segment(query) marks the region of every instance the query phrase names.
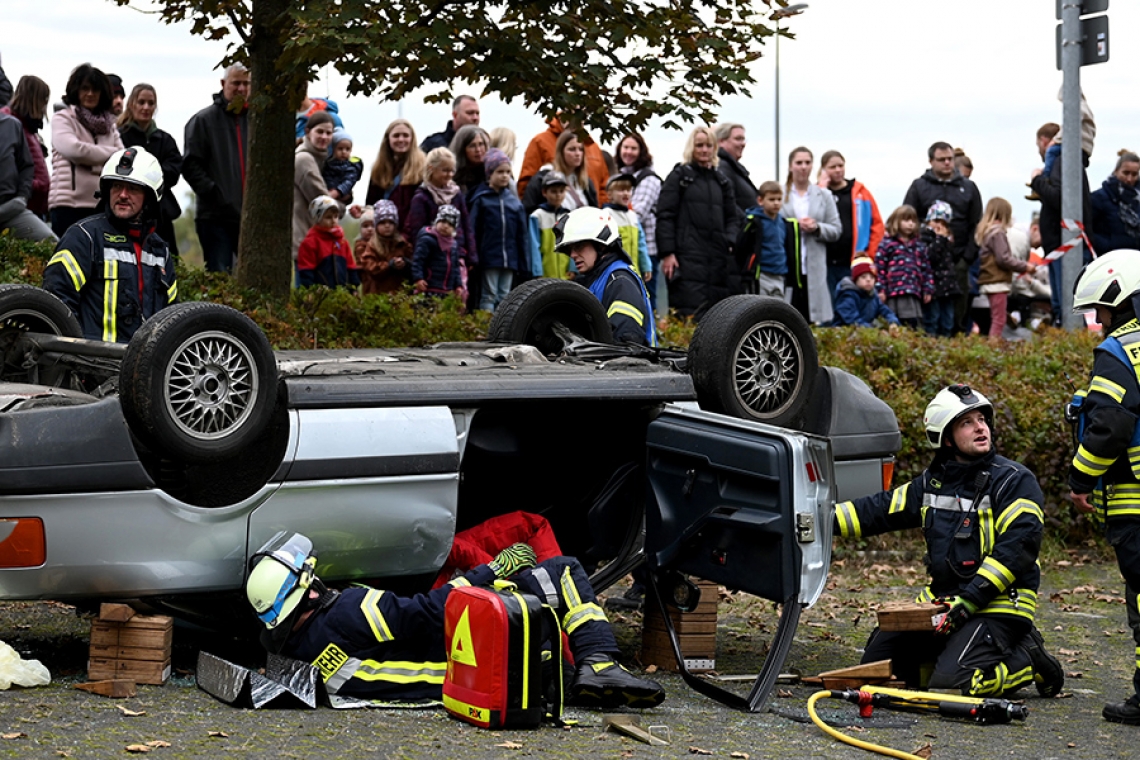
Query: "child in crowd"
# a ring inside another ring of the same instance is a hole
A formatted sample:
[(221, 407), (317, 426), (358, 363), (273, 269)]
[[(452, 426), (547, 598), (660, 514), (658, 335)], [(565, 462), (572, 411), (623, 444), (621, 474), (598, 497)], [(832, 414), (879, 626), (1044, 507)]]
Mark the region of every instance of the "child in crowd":
[(875, 289), (876, 279), (875, 270), (871, 259), (867, 257), (860, 257), (853, 260), (850, 276), (843, 278), (837, 286), (834, 298), (834, 306), (835, 316), (831, 326), (873, 326), (877, 319), (884, 319), (892, 330), (898, 328), (899, 320), (892, 310), (884, 304)]
[(403, 223), (402, 231), (407, 239), (417, 241), (421, 230), (434, 222), (442, 205), (450, 205), (461, 214), (454, 234), (466, 264), (470, 269), (478, 261), (474, 232), (466, 202), (460, 187), (453, 180), (457, 164), (454, 156), (448, 148), (436, 148), (429, 152), (425, 158), (424, 180), (412, 198), (407, 218)]
[(505, 153), (497, 148), (490, 148), (484, 158), (485, 183), (480, 184), (472, 193), (471, 214), (478, 248), (481, 253), (482, 289), (478, 309), (493, 312), (512, 287), (516, 271), (530, 272), (527, 241), (528, 219), (521, 201), (512, 189), (513, 174), (510, 161)]
[(310, 202), (309, 209), (310, 218), (313, 224), (299, 247), (297, 263), (299, 285), (303, 287), (317, 285), (336, 287), (356, 288), (360, 283), (355, 261), (347, 241), (339, 224), (340, 207), (336, 200), (327, 195), (320, 195)]
[(982, 218), (976, 227), (975, 240), (980, 248), (980, 272), (978, 278), (979, 292), (988, 298), (990, 314), (989, 338), (1000, 339), (1007, 320), (1008, 294), (1012, 290), (1013, 272), (1035, 274), (1037, 267), (1032, 263), (1019, 259), (1011, 253), (1007, 232), (1012, 223), (1012, 207), (1005, 198), (994, 197), (987, 202)]
[(930, 302), (934, 288), (934, 283), (926, 248), (919, 238), (919, 221), (915, 209), (907, 204), (894, 210), (888, 218), (886, 225), (886, 235), (879, 245), (874, 262), (887, 304), (904, 326), (918, 329), (923, 316), (923, 305)]
[(358, 266), (360, 266), (362, 256), (367, 248), (369, 242), (375, 234), (374, 209), (371, 207), (367, 207), (361, 213), (359, 218), (360, 224), (359, 233), (357, 238), (353, 244), (353, 252)]
[(928, 335), (949, 336), (953, 333), (955, 318), (955, 303), (961, 295), (953, 259), (953, 237), (949, 225), (953, 217), (952, 207), (944, 201), (938, 199), (929, 207), (921, 234), (921, 240), (925, 244), (933, 279), (933, 290), (930, 301), (923, 307), (923, 326)]
[(398, 206), (390, 200), (379, 200), (370, 211), (375, 223), (375, 231), (359, 258), (361, 270), (362, 292), (366, 294), (400, 292), (409, 281), (413, 254), (412, 247), (398, 230)]
[(560, 217), (570, 212), (562, 206), (568, 186), (565, 176), (560, 172), (552, 170), (543, 175), (541, 189), (544, 201), (530, 216), (529, 253), (532, 268), (538, 263), (536, 275), (564, 279), (570, 277), (570, 257), (555, 250), (556, 243), (553, 228)]
[(612, 175), (607, 181), (606, 190), (610, 201), (602, 206), (611, 210), (614, 221), (617, 223), (623, 247), (631, 261), (634, 271), (647, 283), (652, 277), (652, 265), (649, 257), (645, 231), (636, 212), (631, 208), (630, 203), (637, 180), (634, 174), (627, 172), (620, 172)]
[(353, 139), (343, 128), (337, 128), (334, 132), (329, 148), (329, 157), (325, 162), (321, 171), (329, 191), (328, 195), (344, 205), (351, 205), (353, 198), (353, 188), (363, 175), (363, 163), (361, 159), (352, 155)]
[(761, 184), (757, 194), (757, 205), (745, 211), (745, 220), (735, 246), (744, 282), (743, 292), (780, 298), (785, 298), (785, 282), (788, 271), (788, 261), (786, 242), (788, 234), (787, 223), (780, 215), (783, 199), (783, 191), (778, 182), (768, 181)]
[(459, 209), (449, 204), (444, 204), (439, 207), (433, 226), (425, 228), (419, 232), (415, 246), (412, 264), (412, 276), (415, 291), (439, 297), (452, 294), (462, 298), (461, 252), (456, 233), (461, 219)]

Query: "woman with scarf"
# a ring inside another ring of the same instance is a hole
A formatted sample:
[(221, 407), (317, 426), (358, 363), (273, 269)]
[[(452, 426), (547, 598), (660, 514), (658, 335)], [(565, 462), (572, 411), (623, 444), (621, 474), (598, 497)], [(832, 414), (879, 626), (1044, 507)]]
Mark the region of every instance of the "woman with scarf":
[(1140, 249), (1140, 200), (1136, 187), (1140, 174), (1140, 156), (1127, 150), (1122, 150), (1113, 173), (1103, 182), (1102, 187), (1090, 195), (1091, 218), (1089, 226), (1093, 245), (1098, 255), (1119, 249)]
[(312, 224), (308, 205), (319, 196), (327, 194), (327, 186), (320, 171), (327, 157), (334, 129), (334, 120), (327, 111), (318, 111), (309, 117), (305, 127), (305, 136), (295, 150), (294, 193), (292, 224), (293, 237), (292, 254), (295, 268), (299, 247)]
[(106, 162), (116, 151), (125, 148), (115, 125), (115, 116), (112, 110), (113, 96), (110, 81), (102, 71), (85, 62), (72, 71), (65, 88), (64, 102), (67, 107), (57, 113), (51, 122), (52, 142), (52, 175), (48, 201), (53, 231), (60, 236), (75, 222), (95, 213), (98, 202), (97, 195), (101, 170)]
[(182, 155), (173, 137), (156, 126), (154, 116), (157, 110), (156, 90), (152, 85), (141, 83), (134, 86), (126, 102), (124, 110), (118, 119), (118, 129), (125, 147), (142, 147), (157, 158), (162, 168), (164, 191), (160, 200), (157, 232), (173, 256), (178, 256), (173, 220), (181, 216), (181, 209), (172, 189), (179, 181), (181, 175)]
[[(46, 161), (48, 153), (40, 135), (50, 96), (48, 84), (38, 77), (26, 75), (19, 80), (9, 105), (0, 109), (0, 114), (12, 115), (21, 123), (23, 135), (34, 165), (34, 175), (30, 196), (27, 200), (26, 210), (41, 222), (46, 220), (48, 215), (48, 194), (51, 180)], [(33, 234), (46, 236), (42, 226), (31, 224), (39, 228)], [(6, 219), (7, 214), (0, 214), (0, 227)]]

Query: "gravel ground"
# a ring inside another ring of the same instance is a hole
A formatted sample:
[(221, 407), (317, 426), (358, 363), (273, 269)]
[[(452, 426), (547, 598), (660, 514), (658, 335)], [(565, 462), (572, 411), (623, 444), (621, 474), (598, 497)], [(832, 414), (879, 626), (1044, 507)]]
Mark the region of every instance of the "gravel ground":
[[(129, 756), (128, 744), (169, 743), (148, 748), (152, 758), (302, 758), (341, 757), (482, 759), (528, 756), (579, 758), (666, 758), (705, 755), (741, 758), (823, 758), (872, 757), (866, 752), (838, 744), (815, 727), (783, 716), (804, 714), (811, 686), (785, 685), (771, 706), (785, 715), (735, 713), (695, 693), (673, 674), (655, 673), (670, 695), (661, 707), (640, 714), (642, 725), (666, 726), (672, 744), (655, 748), (601, 729), (601, 713), (570, 709), (576, 727), (490, 733), (456, 722), (440, 711), (356, 710), (242, 710), (225, 705), (196, 688), (192, 670), (199, 647), (242, 662), (256, 655), (247, 646), (176, 627), (173, 678), (163, 687), (140, 686), (136, 698), (113, 701), (74, 690), (73, 684), (84, 681), (89, 621), (67, 606), (50, 603), (0, 604), (0, 636), (25, 656), (41, 659), (54, 675), (50, 686), (0, 693), (0, 758), (104, 758)], [(1125, 623), (1121, 581), (1113, 564), (1067, 560), (1051, 563), (1046, 571), (1039, 625), (1069, 674), (1063, 697), (1048, 701), (1023, 691), (1031, 715), (1024, 723), (987, 727), (881, 710), (861, 726), (854, 707), (828, 700), (820, 704), (823, 715), (857, 726), (847, 731), (861, 739), (912, 752), (928, 743), (935, 758), (1135, 758), (1139, 728), (1104, 723), (1099, 714), (1104, 703), (1126, 697), (1131, 673), (1133, 644)], [(873, 625), (875, 602), (909, 599), (923, 574), (914, 564), (836, 564), (828, 592), (803, 618), (785, 670), (808, 674), (857, 663), (861, 645)], [(721, 591), (717, 662), (720, 673), (751, 673), (758, 668), (777, 618), (771, 603)], [(637, 666), (640, 614), (613, 616), (627, 660)]]

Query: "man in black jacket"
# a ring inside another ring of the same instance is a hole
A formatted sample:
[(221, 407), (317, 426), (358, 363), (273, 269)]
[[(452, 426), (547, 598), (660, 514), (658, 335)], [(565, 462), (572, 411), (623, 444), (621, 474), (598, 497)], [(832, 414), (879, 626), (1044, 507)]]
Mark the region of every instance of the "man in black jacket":
[(952, 248), (960, 294), (955, 305), (955, 332), (967, 332), (968, 307), (970, 298), (968, 273), (979, 252), (974, 237), (975, 228), (982, 216), (983, 204), (979, 190), (971, 180), (965, 177), (955, 168), (953, 147), (945, 142), (934, 142), (927, 151), (931, 169), (912, 182), (903, 202), (916, 210), (919, 219), (924, 219), (931, 205), (938, 199), (948, 203), (953, 211), (950, 227), (953, 238)]
[[(909, 688), (958, 689), (971, 696), (996, 698), (1034, 682), (1041, 696), (1055, 697), (1063, 686), (1064, 674), (1059, 662), (1045, 651), (1042, 638), (1034, 625), (1040, 579), (1038, 557), (1043, 529), (1042, 493), (1034, 475), (1022, 465), (997, 455), (992, 444), (993, 405), (980, 393), (964, 385), (952, 385), (940, 391), (925, 409), (924, 422), (929, 445), (937, 451), (932, 464), (915, 479), (894, 489), (836, 505), (835, 532), (846, 538), (859, 538), (907, 528), (922, 528), (927, 550), (926, 563), (932, 581), (917, 597), (916, 603), (942, 601), (950, 605), (936, 630), (895, 632), (874, 629), (864, 651), (863, 662), (891, 659), (894, 672)], [(928, 683), (922, 682), (932, 662)]]
[(449, 147), (456, 133), (462, 126), (471, 125), (479, 126), (480, 120), (480, 112), (478, 100), (469, 95), (458, 95), (453, 102), (452, 119), (448, 121), (444, 131), (427, 136), (421, 143), (421, 149), (425, 154), (436, 147)]
[(758, 203), (757, 189), (751, 181), (749, 171), (742, 166), (740, 162), (746, 142), (744, 126), (733, 122), (716, 125), (715, 132), (718, 142), (718, 170), (732, 182), (736, 204), (743, 214)]
[(34, 164), (20, 120), (12, 116), (0, 113), (0, 234), (6, 233), (16, 238), (36, 241), (47, 240), (56, 241), (56, 236), (44, 222), (26, 208), (31, 196), (34, 176)]
[(214, 95), (213, 104), (195, 114), (186, 124), (182, 174), (197, 195), (195, 226), (203, 252), (206, 268), (210, 271), (231, 271), (237, 251), (248, 154), (248, 100), (251, 84), (250, 71), (240, 64), (232, 64), (221, 81), (222, 91)]

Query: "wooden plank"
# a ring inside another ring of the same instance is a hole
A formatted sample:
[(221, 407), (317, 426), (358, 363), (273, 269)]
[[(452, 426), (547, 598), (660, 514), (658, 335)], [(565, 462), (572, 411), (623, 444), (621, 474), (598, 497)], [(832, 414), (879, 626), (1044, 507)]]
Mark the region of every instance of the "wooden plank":
[[(679, 640), (682, 653), (685, 657), (697, 656), (705, 657), (716, 655), (716, 634), (689, 634)], [(651, 649), (656, 648), (672, 652), (671, 644), (667, 634), (653, 631), (644, 631), (643, 636), (643, 649)]]
[(128, 605), (117, 603), (101, 603), (98, 619), (103, 621), (120, 622), (124, 622), (129, 620), (136, 615), (135, 610)]
[[(685, 635), (694, 633), (715, 634), (717, 630), (717, 619), (690, 619), (686, 617), (674, 623), (675, 630), (681, 635)], [(658, 617), (647, 617), (643, 624), (644, 630), (649, 630), (666, 632), (664, 621)]]
[(124, 628), (133, 629), (150, 629), (163, 630), (172, 628), (172, 620), (171, 616), (155, 615), (150, 616), (136, 615), (129, 620), (123, 623)]
[(873, 678), (890, 679), (892, 675), (892, 664), (890, 659), (866, 663), (853, 666), (820, 673), (817, 677), (824, 679), (829, 677), (838, 678)]
[(887, 603), (877, 611), (879, 629), (886, 631), (932, 631), (935, 626), (934, 617), (948, 609), (946, 604), (898, 603)]
[(92, 621), (91, 642), (92, 646), (120, 646), (159, 649), (170, 649), (172, 642), (172, 628), (159, 629), (124, 627), (120, 624), (106, 623), (99, 621)]
[(88, 665), (88, 676), (91, 681), (119, 679), (129, 679), (142, 684), (161, 685), (168, 679), (171, 671), (170, 661), (158, 662), (150, 662), (134, 660), (127, 660), (91, 658)]
[(157, 662), (163, 662), (170, 659), (171, 653), (169, 648), (148, 648), (113, 646), (101, 646), (91, 645), (90, 650), (90, 657), (94, 659), (114, 659), (135, 660)]
[(135, 697), (137, 693), (136, 685), (133, 680), (118, 679), (76, 684), (74, 688), (111, 698), (124, 698)]

